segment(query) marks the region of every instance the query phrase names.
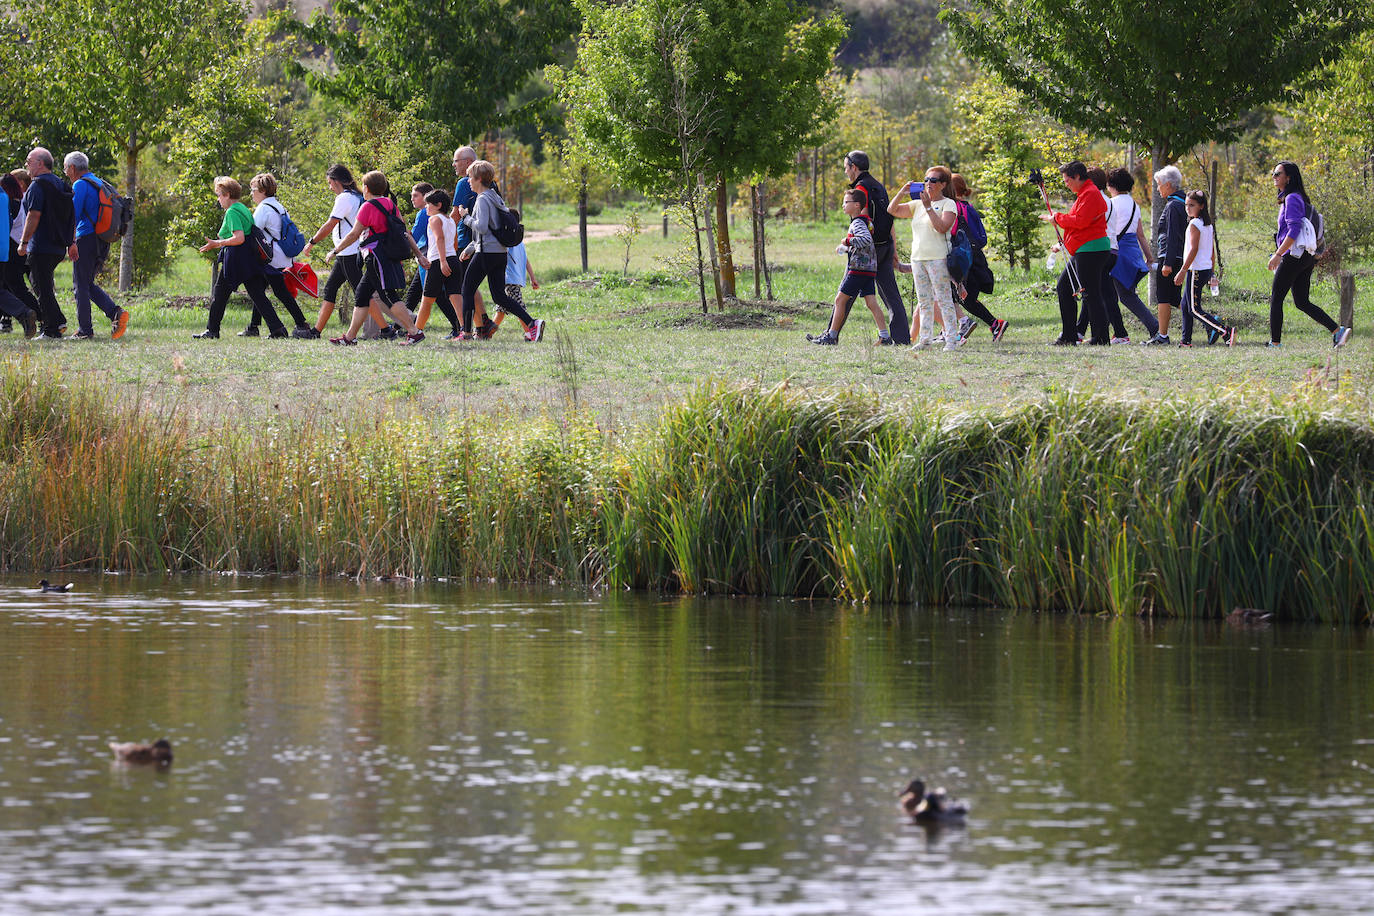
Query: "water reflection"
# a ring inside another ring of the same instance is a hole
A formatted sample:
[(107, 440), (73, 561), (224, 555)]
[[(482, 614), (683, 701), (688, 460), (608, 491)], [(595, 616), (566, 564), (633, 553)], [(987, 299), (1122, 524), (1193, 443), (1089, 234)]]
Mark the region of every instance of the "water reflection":
[[(934, 909), (995, 913), (1065, 907), (1126, 911), (1361, 912), (1374, 889), (1374, 679), (1365, 632), (1290, 626), (1263, 629), (977, 612), (873, 611), (798, 602), (708, 601), (393, 583), (348, 584), (227, 578), (159, 580), (85, 577), (70, 595), (38, 595), (29, 582), (0, 581), (0, 911), (71, 912), (136, 906), (151, 912), (278, 910), (373, 912), (868, 912), (925, 903)], [(967, 828), (929, 832), (899, 816), (896, 793), (916, 774), (973, 803)], [(171, 739), (177, 759), (169, 771), (112, 769), (106, 741)]]

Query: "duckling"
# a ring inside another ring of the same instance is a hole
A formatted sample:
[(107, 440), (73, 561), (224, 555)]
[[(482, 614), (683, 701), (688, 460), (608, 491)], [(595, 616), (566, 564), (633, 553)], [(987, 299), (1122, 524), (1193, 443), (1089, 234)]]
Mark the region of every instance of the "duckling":
[(1252, 625), (1266, 623), (1273, 617), (1273, 613), (1260, 609), (1235, 607), (1226, 618), (1229, 624), (1237, 626)]
[(131, 743), (108, 743), (119, 762), (138, 765), (146, 765), (150, 764), (164, 767), (171, 764), (173, 757), (171, 744), (165, 739), (160, 739), (150, 745)]
[(41, 579), (39, 585), (39, 591), (46, 593), (64, 593), (72, 591), (73, 587), (73, 583), (67, 583), (63, 585), (57, 585), (51, 584), (47, 579)]
[(935, 823), (962, 823), (968, 811), (967, 805), (950, 803), (944, 789), (940, 788), (928, 793), (922, 780), (914, 779), (908, 785), (899, 798), (902, 809), (918, 823), (928, 824)]

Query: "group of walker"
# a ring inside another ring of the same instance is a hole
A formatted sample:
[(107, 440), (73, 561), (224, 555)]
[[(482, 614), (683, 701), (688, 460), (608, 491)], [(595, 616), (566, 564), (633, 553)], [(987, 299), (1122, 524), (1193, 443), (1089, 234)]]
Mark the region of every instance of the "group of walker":
[[(1054, 226), (1058, 242), (1052, 250), (1050, 265), (1061, 250), (1069, 256), (1056, 284), (1063, 330), (1051, 346), (1130, 344), (1120, 307), (1123, 302), (1148, 332), (1147, 346), (1169, 346), (1172, 311), (1180, 310), (1182, 333), (1179, 347), (1192, 348), (1196, 326), (1204, 328), (1208, 344), (1235, 345), (1238, 331), (1204, 306), (1203, 289), (1216, 293), (1217, 239), (1207, 194), (1195, 190), (1183, 195), (1181, 172), (1169, 165), (1153, 176), (1164, 204), (1157, 222), (1158, 252), (1152, 257), (1140, 210), (1131, 195), (1135, 180), (1128, 169), (1090, 169), (1077, 159), (1060, 167), (1061, 178), (1075, 199), (1067, 212), (1055, 212), (1037, 171), (1030, 178), (1039, 185), (1046, 210), (1040, 217)], [(981, 318), (998, 341), (1006, 331), (1008, 321), (996, 318), (979, 300), (979, 293), (992, 293), (994, 281), (983, 251), (988, 239), (965, 180), (941, 165), (928, 168), (922, 181), (905, 183), (894, 198), (868, 172), (869, 159), (861, 150), (847, 154), (843, 164), (851, 183), (842, 200), (849, 230), (836, 251), (848, 259), (826, 331), (806, 338), (816, 345), (836, 345), (854, 299), (862, 296), (879, 330), (878, 345), (909, 344), (920, 350), (941, 342), (946, 352), (960, 348)], [(1271, 269), (1270, 347), (1281, 347), (1284, 301), (1291, 290), (1295, 304), (1332, 334), (1333, 347), (1343, 346), (1352, 332), (1310, 301), (1310, 285), (1319, 250), (1321, 218), (1309, 200), (1297, 164), (1284, 160), (1272, 172), (1281, 205)], [(915, 326), (910, 331), (894, 274), (902, 272), (914, 274), (917, 303)], [(890, 235), (894, 218), (912, 219), (911, 261), (900, 262)], [(1150, 311), (1135, 290), (1154, 264), (1158, 316)], [(876, 299), (879, 293), (892, 314), (891, 324)], [(942, 333), (933, 332), (937, 309)]]

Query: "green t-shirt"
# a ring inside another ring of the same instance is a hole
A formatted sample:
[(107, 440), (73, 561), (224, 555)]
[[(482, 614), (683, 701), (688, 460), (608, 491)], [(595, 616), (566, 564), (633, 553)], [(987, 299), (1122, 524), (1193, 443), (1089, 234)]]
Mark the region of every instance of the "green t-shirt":
[(236, 231), (243, 232), (246, 239), (250, 234), (254, 223), (251, 211), (240, 201), (235, 201), (226, 211), (218, 235), (218, 239), (231, 239)]
[(1109, 251), (1111, 247), (1110, 243), (1110, 239), (1105, 236), (1104, 237), (1091, 241), (1085, 243), (1079, 247), (1075, 253), (1084, 252)]

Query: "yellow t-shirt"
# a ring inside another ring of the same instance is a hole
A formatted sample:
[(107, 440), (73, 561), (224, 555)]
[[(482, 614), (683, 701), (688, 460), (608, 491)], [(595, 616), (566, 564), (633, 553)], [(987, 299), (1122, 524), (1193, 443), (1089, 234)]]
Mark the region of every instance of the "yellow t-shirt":
[[(943, 260), (949, 252), (948, 234), (936, 232), (918, 197), (913, 203), (915, 209), (912, 220), (912, 261)], [(931, 210), (938, 214), (954, 212), (957, 207), (956, 201), (947, 198), (931, 202)]]

